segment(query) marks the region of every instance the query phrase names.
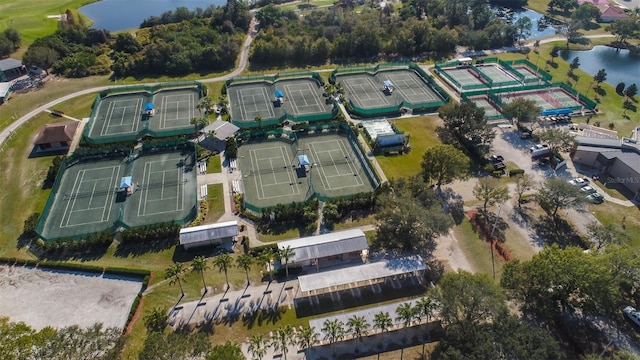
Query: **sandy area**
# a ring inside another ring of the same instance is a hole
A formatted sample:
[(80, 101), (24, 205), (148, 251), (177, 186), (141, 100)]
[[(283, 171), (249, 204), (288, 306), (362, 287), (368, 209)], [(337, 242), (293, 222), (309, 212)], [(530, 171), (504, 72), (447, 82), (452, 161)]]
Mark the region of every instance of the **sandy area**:
[(82, 273), (74, 273), (65, 271), (36, 269), (28, 267), (11, 267), (0, 264), (0, 316), (7, 316), (13, 321), (22, 321), (36, 329), (41, 329), (47, 326), (59, 328), (74, 325), (85, 327), (98, 323), (103, 323), (105, 327), (124, 327), (131, 306), (141, 287), (141, 281)]

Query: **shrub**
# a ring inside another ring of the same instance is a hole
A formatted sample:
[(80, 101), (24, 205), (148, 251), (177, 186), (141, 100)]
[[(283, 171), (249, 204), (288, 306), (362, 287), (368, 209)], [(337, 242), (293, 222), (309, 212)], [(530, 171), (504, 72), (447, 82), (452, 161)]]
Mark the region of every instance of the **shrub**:
[(511, 177), (519, 175), (523, 175), (525, 172), (525, 170), (521, 169), (511, 169), (513, 170), (509, 170), (509, 176)]

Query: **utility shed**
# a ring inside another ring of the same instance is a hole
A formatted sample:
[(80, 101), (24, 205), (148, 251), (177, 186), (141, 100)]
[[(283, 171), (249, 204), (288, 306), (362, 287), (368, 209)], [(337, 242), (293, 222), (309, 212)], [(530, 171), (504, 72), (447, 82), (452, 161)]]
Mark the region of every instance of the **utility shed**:
[(221, 245), (226, 240), (231, 240), (239, 234), (237, 220), (204, 225), (180, 229), (180, 245), (183, 245), (187, 249), (201, 246), (214, 245)]
[(293, 256), (289, 258), (289, 263), (305, 266), (314, 263), (317, 265), (318, 260), (335, 257), (362, 257), (362, 251), (368, 249), (368, 244), (364, 232), (358, 228), (349, 230), (329, 233), (316, 236), (302, 238), (278, 242), (278, 249), (290, 248), (294, 252)]

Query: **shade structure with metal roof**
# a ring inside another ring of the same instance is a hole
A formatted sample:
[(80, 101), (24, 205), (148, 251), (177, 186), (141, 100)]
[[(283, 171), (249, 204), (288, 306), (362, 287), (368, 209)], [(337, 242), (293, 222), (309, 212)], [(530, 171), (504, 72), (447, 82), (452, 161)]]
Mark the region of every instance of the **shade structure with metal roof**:
[(307, 265), (313, 260), (358, 252), (369, 248), (364, 232), (359, 229), (352, 229), (343, 231), (335, 232), (309, 237), (283, 241), (277, 243), (279, 249), (289, 248), (295, 252), (293, 256), (289, 258), (289, 262), (298, 264)]
[(203, 246), (217, 244), (221, 244), (226, 239), (231, 239), (239, 234), (237, 221), (230, 221), (204, 225), (180, 229), (180, 245), (183, 245), (187, 249), (199, 246)]
[(324, 293), (345, 290), (353, 287), (357, 287), (384, 282), (387, 278), (401, 277), (422, 274), (426, 269), (426, 264), (420, 256), (416, 255), (412, 256), (381, 260), (376, 262), (335, 270), (308, 275), (298, 277), (300, 291), (303, 296), (316, 295)]

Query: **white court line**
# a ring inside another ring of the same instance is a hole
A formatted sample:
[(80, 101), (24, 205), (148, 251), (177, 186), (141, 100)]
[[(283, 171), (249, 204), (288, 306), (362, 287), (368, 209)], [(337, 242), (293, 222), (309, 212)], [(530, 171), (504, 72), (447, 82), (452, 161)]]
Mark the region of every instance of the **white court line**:
[[(250, 155), (252, 171), (255, 175), (254, 176), (254, 180), (258, 197), (258, 199), (264, 199), (265, 197), (264, 191), (264, 187), (262, 183), (262, 179), (260, 175), (256, 170), (256, 168), (259, 169), (258, 158), (257, 160), (256, 150), (254, 149), (255, 150), (250, 150)], [(262, 195), (260, 195), (260, 190), (262, 190)], [(254, 159), (255, 161), (255, 167), (254, 164)], [(261, 184), (258, 184), (258, 180), (259, 182)]]
[(114, 106), (115, 108), (115, 102), (112, 101), (108, 103), (107, 107), (107, 111), (104, 118), (100, 135), (103, 136), (107, 133), (108, 125), (110, 121), (113, 111)]
[(268, 106), (269, 102), (269, 99), (268, 94), (265, 88), (263, 87), (261, 87), (261, 93), (264, 101), (263, 104), (265, 104), (267, 106), (267, 110), (269, 114), (269, 117), (275, 117), (275, 112), (272, 108)]
[[(143, 172), (143, 184), (147, 184), (147, 186), (150, 182), (150, 162), (146, 162), (144, 165)], [(148, 192), (149, 194), (148, 187), (144, 192), (144, 203), (146, 208), (146, 204), (148, 197)], [(144, 216), (144, 210), (142, 214), (142, 215), (141, 214), (141, 208), (143, 203), (142, 201), (139, 203), (138, 210), (138, 216), (139, 216)], [(141, 199), (142, 200), (142, 196)]]
[[(75, 205), (75, 203), (77, 197), (72, 200), (74, 201), (69, 201), (67, 202), (67, 206), (65, 207), (65, 211), (61, 220), (60, 228), (64, 228), (68, 227), (68, 225), (71, 213), (69, 212), (68, 211), (70, 204), (71, 206), (71, 211)], [(87, 170), (80, 170), (77, 174), (73, 185), (72, 188), (71, 194), (77, 193), (76, 189), (77, 189), (82, 182), (82, 180), (86, 171)], [(64, 220), (65, 216), (67, 216), (67, 220), (65, 224), (63, 225)], [(80, 181), (80, 183), (77, 182)]]
[[(292, 163), (290, 158), (287, 155), (283, 147), (280, 148), (281, 151), (283, 162), (284, 160), (287, 165)], [(289, 182), (291, 184), (295, 184), (296, 188), (298, 187), (297, 181), (295, 181), (295, 178), (292, 180), (290, 171), (286, 171), (288, 176)], [(297, 191), (293, 193), (296, 194), (300, 193)]]
[[(87, 181), (88, 182), (94, 181), (94, 185), (90, 199), (87, 208), (76, 210), (74, 210), (76, 197), (74, 198), (73, 205), (69, 211), (68, 209), (70, 202), (68, 202), (63, 217), (63, 221), (65, 216), (67, 217), (67, 223), (63, 226), (61, 221), (60, 228), (64, 228), (83, 225), (99, 223), (103, 222), (108, 219), (108, 214), (110, 213), (113, 206), (113, 195), (109, 193), (106, 195), (103, 206), (91, 207), (91, 203), (93, 200), (93, 194), (95, 193), (95, 189), (98, 183), (105, 180), (109, 181), (108, 189), (113, 189), (116, 185), (113, 183), (117, 181), (120, 170), (119, 166), (113, 166), (111, 167), (104, 167), (87, 170), (82, 170), (76, 175), (79, 175), (81, 171), (83, 174), (79, 184), (77, 184), (78, 179), (76, 176), (76, 181), (73, 188), (74, 190), (78, 185), (78, 191), (74, 191), (73, 193), (77, 194), (81, 185), (84, 181), (84, 175), (89, 171), (99, 170), (111, 168), (112, 172), (111, 176), (106, 178), (99, 178)], [(69, 226), (69, 222), (72, 217), (72, 214), (78, 212), (83, 212), (89, 210), (97, 210), (99, 209), (103, 209), (100, 220), (81, 223), (75, 223)], [(117, 168), (116, 176), (113, 175)], [(109, 209), (107, 212), (107, 203)]]

